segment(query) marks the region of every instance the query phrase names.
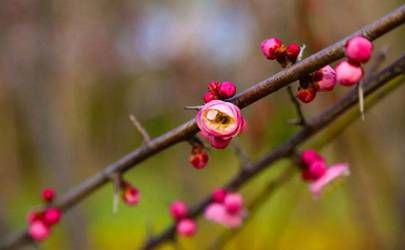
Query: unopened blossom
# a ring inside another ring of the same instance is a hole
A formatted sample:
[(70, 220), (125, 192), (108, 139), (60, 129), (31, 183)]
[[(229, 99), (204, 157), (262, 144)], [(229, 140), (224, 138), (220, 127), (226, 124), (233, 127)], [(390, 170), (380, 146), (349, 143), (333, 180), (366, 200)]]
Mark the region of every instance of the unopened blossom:
[(203, 99), (204, 103), (207, 103), (213, 100), (219, 99), (218, 98), (215, 94), (210, 91), (208, 91), (203, 95)]
[(227, 194), (226, 190), (222, 188), (219, 188), (215, 189), (212, 193), (212, 200), (215, 202), (219, 203), (223, 203), (225, 200), (225, 198)]
[(299, 87), (296, 95), (299, 100), (304, 103), (308, 103), (314, 100), (316, 96), (317, 90), (316, 88), (312, 86), (309, 86), (306, 88)]
[(343, 61), (336, 66), (335, 71), (336, 69), (336, 74), (337, 80), (341, 85), (348, 86), (354, 85), (358, 83), (361, 79), (363, 76), (363, 70), (360, 64), (353, 63), (345, 61)]
[(325, 161), (323, 157), (314, 150), (312, 149), (307, 149), (303, 151), (302, 151), (300, 155), (300, 159), (304, 164), (308, 166), (311, 164), (316, 161)]
[(358, 63), (366, 63), (370, 58), (372, 54), (373, 49), (373, 45), (371, 41), (370, 41), (366, 38), (362, 36), (355, 36), (347, 41), (345, 47), (345, 52), (346, 56), (350, 61)]
[(182, 219), (186, 217), (187, 217), (188, 212), (188, 208), (186, 204), (184, 202), (180, 201), (174, 201), (170, 206), (170, 213), (173, 219), (178, 220)]
[(196, 146), (198, 147), (193, 147), (191, 154), (189, 158), (189, 162), (191, 163), (193, 167), (197, 169), (201, 169), (205, 167), (207, 165), (209, 158), (207, 151), (205, 150), (203, 146)]
[(40, 220), (39, 220), (32, 222), (28, 227), (28, 233), (30, 237), (34, 240), (39, 241), (41, 241), (45, 239), (49, 236), (50, 232), (50, 228), (47, 224)]
[(289, 44), (286, 49), (286, 53), (285, 51), (287, 58), (291, 61), (289, 62), (295, 63), (301, 50), (300, 46), (296, 43), (291, 43), (293, 44)]
[(48, 225), (52, 225), (57, 224), (60, 220), (62, 215), (61, 211), (57, 208), (48, 208), (44, 211), (43, 216), (43, 221)]
[(42, 199), (46, 202), (52, 202), (55, 197), (56, 194), (54, 189), (52, 188), (45, 188), (44, 190), (43, 188), (42, 195)]
[(331, 66), (327, 65), (322, 68), (314, 73), (313, 78), (315, 79), (313, 79), (318, 91), (324, 92), (325, 91), (329, 91), (333, 90), (333, 89), (336, 84), (336, 73), (334, 69)]
[(197, 226), (194, 220), (187, 218), (180, 220), (176, 225), (176, 227), (177, 233), (183, 236), (189, 237), (193, 236), (196, 232), (197, 230)]
[(123, 187), (121, 195), (122, 199), (126, 204), (131, 206), (136, 205), (139, 203), (140, 197), (140, 193), (138, 189), (127, 182), (126, 181), (123, 185)]
[(283, 45), (281, 40), (278, 38), (268, 38), (270, 39), (266, 39), (261, 43), (260, 48), (262, 52), (267, 58), (267, 59), (272, 60), (276, 59), (277, 57), (280, 53), (280, 49), (281, 49)]
[(245, 122), (242, 116), (239, 108), (235, 105), (231, 103), (218, 100), (213, 100), (203, 106), (199, 111), (196, 116), (197, 125), (200, 129), (203, 136), (207, 138), (211, 145), (216, 148), (222, 148), (226, 147), (229, 143), (230, 139), (236, 136), (242, 131)]
[(225, 82), (220, 83), (218, 90), (218, 94), (221, 98), (225, 99), (233, 97), (235, 94), (237, 89), (235, 84), (234, 83), (229, 81), (225, 81)]
[(313, 195), (315, 198), (319, 198), (324, 188), (329, 184), (337, 179), (341, 176), (346, 176), (350, 174), (349, 168), (347, 164), (343, 163), (338, 163), (340, 164), (335, 164), (330, 166), (326, 171), (323, 176), (319, 178), (315, 181), (310, 184), (310, 190)]
[(228, 213), (232, 214), (236, 214), (240, 212), (242, 209), (244, 204), (243, 199), (241, 195), (237, 193), (230, 193), (228, 194), (227, 194), (224, 200), (224, 205)]
[(310, 182), (318, 180), (320, 178), (326, 173), (327, 169), (327, 165), (325, 161), (315, 161), (308, 165), (302, 172), (302, 178), (307, 181), (311, 181)]

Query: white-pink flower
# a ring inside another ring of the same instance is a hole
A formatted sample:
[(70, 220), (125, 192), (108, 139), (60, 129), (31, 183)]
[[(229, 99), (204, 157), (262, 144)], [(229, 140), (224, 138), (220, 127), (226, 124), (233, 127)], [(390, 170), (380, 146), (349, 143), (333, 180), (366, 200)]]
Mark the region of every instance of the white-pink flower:
[(212, 100), (204, 105), (199, 111), (196, 116), (197, 125), (200, 129), (203, 136), (207, 138), (211, 145), (216, 148), (223, 148), (227, 146), (232, 138), (238, 135), (243, 129), (245, 125), (245, 121), (241, 114), (239, 107), (231, 103), (218, 100)]
[(329, 184), (341, 176), (346, 176), (350, 174), (348, 164), (344, 163), (338, 163), (340, 164), (335, 164), (329, 167), (323, 175), (319, 178), (311, 183), (309, 187), (311, 193), (313, 194), (314, 198), (319, 198), (324, 188)]

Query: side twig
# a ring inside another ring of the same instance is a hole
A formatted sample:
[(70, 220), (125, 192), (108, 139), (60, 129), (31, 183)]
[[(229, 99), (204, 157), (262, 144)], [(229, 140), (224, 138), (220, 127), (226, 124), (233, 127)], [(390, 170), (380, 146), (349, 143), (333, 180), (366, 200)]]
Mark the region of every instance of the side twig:
[(151, 140), (151, 138), (146, 130), (134, 115), (130, 114), (129, 117), (129, 118), (137, 130), (139, 131), (143, 138), (145, 144), (149, 143)]
[(297, 125), (304, 126), (306, 126), (307, 125), (305, 117), (302, 110), (301, 105), (297, 99), (294, 95), (293, 90), (292, 92), (292, 88), (289, 84), (289, 86), (287, 86), (287, 91), (289, 95), (290, 99), (294, 105), (298, 117), (299, 118), (295, 120), (290, 123)]

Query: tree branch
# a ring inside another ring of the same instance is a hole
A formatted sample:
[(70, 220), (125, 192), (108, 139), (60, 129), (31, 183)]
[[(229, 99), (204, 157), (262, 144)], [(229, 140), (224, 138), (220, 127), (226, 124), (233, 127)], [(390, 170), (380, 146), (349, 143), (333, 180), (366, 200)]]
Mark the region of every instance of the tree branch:
[[(361, 34), (372, 40), (381, 36), (404, 23), (405, 19), (405, 3), (393, 11), (338, 42), (318, 52), (296, 64), (273, 75), (265, 80), (254, 85), (228, 101), (232, 102), (243, 108), (274, 92), (296, 80), (301, 76), (312, 72), (331, 62), (343, 57), (344, 53), (343, 47), (347, 39), (355, 35)], [(59, 197), (51, 206), (59, 207), (64, 212), (82, 200), (100, 187), (107, 183), (111, 174), (118, 172), (123, 173), (135, 165), (169, 147), (187, 139), (199, 131), (194, 118), (160, 136), (149, 141), (149, 143), (143, 145), (111, 164), (101, 171), (85, 180), (77, 186), (73, 188), (64, 195)], [(25, 230), (7, 237), (0, 242), (0, 249), (9, 249), (31, 241)], [(285, 154), (285, 149), (280, 149), (272, 158)], [(240, 181), (238, 178), (230, 186), (238, 186)], [(253, 175), (248, 168), (248, 176)], [(297, 138), (293, 140), (299, 140), (302, 138)], [(307, 136), (304, 133), (302, 137)]]
[[(299, 132), (294, 135), (286, 142), (275, 149), (253, 164), (245, 168), (232, 178), (224, 187), (227, 190), (236, 190), (238, 189), (263, 170), (272, 166), (271, 164), (283, 158), (289, 157), (300, 144), (304, 142), (312, 136), (319, 132), (326, 126), (331, 123), (347, 110), (355, 105), (358, 100), (357, 89), (353, 88), (348, 94), (335, 104), (331, 106), (319, 115), (309, 120), (307, 126), (302, 128)], [(368, 81), (363, 83), (365, 97), (375, 91), (386, 83), (398, 76), (405, 73), (405, 55), (404, 55), (382, 71), (373, 78)], [(175, 224), (173, 224), (160, 234), (148, 240), (141, 249), (152, 249), (166, 241), (174, 238), (175, 234)], [(211, 196), (209, 195), (190, 210), (190, 216), (195, 217), (199, 216), (211, 201)]]

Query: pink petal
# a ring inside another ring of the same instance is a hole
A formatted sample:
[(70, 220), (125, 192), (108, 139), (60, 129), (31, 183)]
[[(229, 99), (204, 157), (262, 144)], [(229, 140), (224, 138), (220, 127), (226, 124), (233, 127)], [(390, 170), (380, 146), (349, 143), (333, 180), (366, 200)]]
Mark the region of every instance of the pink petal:
[(339, 163), (341, 164), (336, 164), (329, 167), (324, 175), (316, 181), (311, 184), (309, 188), (311, 193), (313, 194), (314, 198), (319, 198), (320, 195), (323, 189), (330, 183), (337, 179), (338, 177), (343, 176), (349, 175), (350, 171), (349, 170), (348, 164), (344, 163)]

